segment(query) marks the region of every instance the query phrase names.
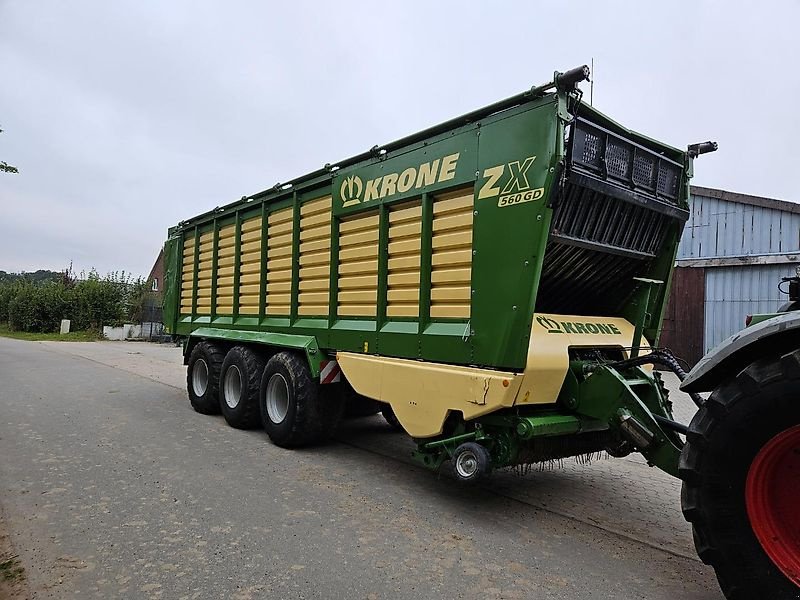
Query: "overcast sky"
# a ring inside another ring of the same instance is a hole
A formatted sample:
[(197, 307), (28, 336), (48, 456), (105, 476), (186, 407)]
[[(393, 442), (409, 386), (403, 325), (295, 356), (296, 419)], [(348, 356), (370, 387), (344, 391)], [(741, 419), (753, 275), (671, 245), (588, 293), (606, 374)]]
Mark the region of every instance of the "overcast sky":
[(594, 105), (628, 127), (678, 147), (709, 139), (718, 140), (720, 151), (697, 161), (695, 184), (799, 202), (800, 120), (797, 110), (800, 4), (794, 0), (779, 2), (407, 2), (312, 2), (39, 0), (0, 0), (0, 159), (20, 168), (17, 175), (0, 173), (0, 270), (61, 269), (72, 261), (77, 272), (92, 267), (147, 275), (169, 228), (178, 221), (268, 187), (549, 80), (553, 72), (595, 61)]

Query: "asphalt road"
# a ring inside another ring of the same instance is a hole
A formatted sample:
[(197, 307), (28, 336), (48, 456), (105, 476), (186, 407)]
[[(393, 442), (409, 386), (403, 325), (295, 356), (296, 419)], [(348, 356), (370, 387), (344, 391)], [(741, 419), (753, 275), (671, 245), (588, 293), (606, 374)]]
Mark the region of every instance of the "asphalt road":
[(230, 429), (221, 417), (206, 417), (192, 412), (183, 389), (179, 349), (143, 344), (68, 344), (24, 342), (0, 338), (0, 501), (14, 548), (26, 570), (31, 598), (318, 598), (329, 599), (520, 598), (721, 599), (713, 574), (693, 556), (688, 526), (679, 517), (678, 483), (643, 464), (640, 459), (606, 460), (518, 477), (503, 473), (483, 489), (469, 489), (408, 463), (406, 437), (390, 432), (378, 417), (350, 421), (334, 442), (323, 447), (291, 452), (271, 445), (263, 432)]

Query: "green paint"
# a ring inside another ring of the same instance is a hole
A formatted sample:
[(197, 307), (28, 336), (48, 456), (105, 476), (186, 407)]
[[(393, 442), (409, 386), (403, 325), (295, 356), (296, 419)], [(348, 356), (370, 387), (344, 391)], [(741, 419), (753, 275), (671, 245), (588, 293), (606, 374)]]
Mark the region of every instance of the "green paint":
[[(274, 333), (259, 331), (252, 331), (223, 328), (202, 327), (194, 330), (190, 335), (190, 339), (196, 341), (202, 339), (214, 339), (234, 343), (249, 343), (281, 348), (300, 350), (305, 353), (311, 367), (313, 377), (319, 376), (321, 361), (330, 359), (319, 349), (315, 336), (308, 336)], [(191, 348), (187, 346), (185, 354), (189, 353)]]

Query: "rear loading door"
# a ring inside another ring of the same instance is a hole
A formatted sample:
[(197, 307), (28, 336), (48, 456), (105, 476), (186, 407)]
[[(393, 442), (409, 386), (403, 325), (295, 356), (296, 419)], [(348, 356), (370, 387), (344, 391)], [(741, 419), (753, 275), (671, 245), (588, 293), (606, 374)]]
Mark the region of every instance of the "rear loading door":
[(634, 276), (667, 279), (683, 223), (688, 217), (685, 198), (686, 170), (677, 150), (665, 148), (660, 150), (655, 142), (649, 147), (583, 118), (576, 118), (569, 130), (565, 185), (555, 200), (551, 230), (545, 254), (536, 307), (537, 312), (583, 315), (620, 315), (635, 286)]

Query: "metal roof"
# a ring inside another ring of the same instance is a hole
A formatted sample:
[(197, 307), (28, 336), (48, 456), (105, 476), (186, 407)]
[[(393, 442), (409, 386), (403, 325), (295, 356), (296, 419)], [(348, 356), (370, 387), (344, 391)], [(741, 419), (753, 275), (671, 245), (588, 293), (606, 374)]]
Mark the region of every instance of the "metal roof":
[(757, 196), (713, 188), (698, 186), (690, 186), (691, 195), (703, 196), (743, 204), (759, 207), (778, 210), (796, 214), (800, 214), (800, 203), (789, 201)]

